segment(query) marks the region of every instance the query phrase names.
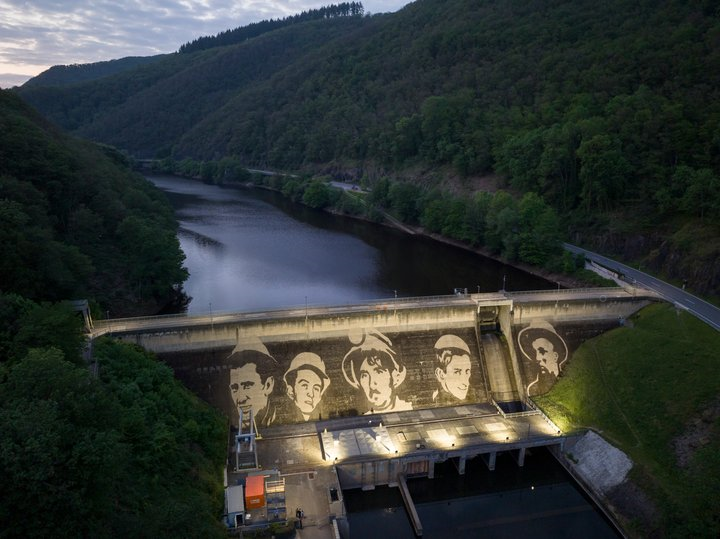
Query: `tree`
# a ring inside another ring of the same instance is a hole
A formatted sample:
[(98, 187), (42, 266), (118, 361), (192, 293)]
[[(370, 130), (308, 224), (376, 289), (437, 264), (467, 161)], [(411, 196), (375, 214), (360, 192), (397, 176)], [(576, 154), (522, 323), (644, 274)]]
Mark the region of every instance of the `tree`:
[(584, 206), (589, 211), (608, 211), (622, 194), (630, 168), (621, 151), (619, 141), (606, 134), (604, 135), (596, 135), (580, 144), (577, 154), (581, 163), (580, 174), (581, 192), (580, 196)]
[(686, 191), (682, 197), (681, 202), (683, 209), (689, 213), (693, 213), (702, 219), (717, 221), (720, 216), (720, 180), (716, 174), (710, 169), (705, 168), (692, 172), (689, 176)]
[(521, 132), (510, 137), (502, 144), (496, 153), (496, 169), (508, 176), (513, 187), (522, 191), (533, 190), (539, 191), (542, 187), (539, 182), (540, 175), (538, 169), (543, 151), (542, 132), (537, 129)]
[(388, 196), (393, 212), (404, 222), (411, 224), (416, 223), (421, 213), (418, 203), (420, 197), (421, 191), (419, 187), (411, 183), (405, 182), (396, 182), (391, 185), (389, 191)]
[(129, 264), (128, 278), (132, 284), (138, 300), (151, 298), (183, 282), (187, 277), (187, 270), (181, 266), (184, 256), (180, 249), (174, 230), (158, 230), (156, 223), (149, 219), (133, 215), (128, 217), (118, 226), (117, 235)]
[(302, 199), (304, 204), (313, 208), (321, 209), (325, 207), (329, 204), (329, 188), (326, 182), (319, 180), (312, 180), (305, 190)]
[(393, 144), (393, 152), (395, 159), (401, 162), (417, 154), (422, 142), (423, 135), (420, 115), (414, 114), (413, 116), (400, 118), (395, 124), (395, 136)]
[(544, 179), (540, 182), (544, 187), (544, 192), (551, 201), (555, 201), (564, 210), (568, 210), (574, 207), (579, 194), (576, 151), (579, 144), (579, 128), (571, 122), (563, 125), (555, 124), (542, 133), (543, 149), (538, 164), (537, 173)]
[[(107, 526), (117, 509), (115, 503), (125, 449), (115, 428), (120, 413), (112, 399), (107, 396), (97, 382), (91, 379), (88, 370), (64, 360), (62, 351), (53, 348), (33, 350), (20, 362), (10, 369), (6, 380), (0, 384), (0, 461), (4, 477), (0, 485), (0, 519), (7, 537), (47, 536), (70, 537), (86, 536), (107, 537), (112, 535)], [(43, 519), (26, 518), (38, 507), (43, 507)]]
[(519, 216), (516, 201), (510, 194), (505, 191), (500, 190), (495, 193), (489, 207), (486, 220), (486, 233), (485, 231), (486, 244), (492, 251), (500, 253), (509, 260), (515, 260), (517, 256), (518, 241), (517, 237)]
[(73, 309), (72, 305), (66, 301), (54, 304), (44, 303), (39, 305), (34, 304), (22, 313), (18, 321), (18, 330), (14, 340), (14, 358), (23, 357), (31, 348), (42, 348), (51, 346), (62, 352), (64, 360), (76, 363), (81, 363), (81, 351), (85, 341), (82, 331), (83, 325), (82, 319)]
[(382, 207), (388, 207), (390, 203), (390, 198), (389, 196), (391, 184), (390, 180), (386, 177), (382, 177), (376, 181), (373, 185), (368, 199), (371, 204)]
[(519, 224), (520, 228), (518, 254), (521, 261), (538, 266), (542, 266), (549, 260), (551, 256), (559, 251), (560, 245), (560, 229), (559, 220), (555, 211), (545, 203), (543, 199), (534, 192), (529, 192), (524, 195), (519, 204)]

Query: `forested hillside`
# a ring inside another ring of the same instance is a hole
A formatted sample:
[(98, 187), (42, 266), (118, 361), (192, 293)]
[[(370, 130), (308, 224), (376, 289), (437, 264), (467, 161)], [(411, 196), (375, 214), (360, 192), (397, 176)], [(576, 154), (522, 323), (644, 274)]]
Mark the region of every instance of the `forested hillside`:
[(222, 511), (222, 468), (225, 461), (226, 427), (224, 418), (181, 386), (168, 367), (138, 348), (102, 339), (87, 344), (81, 319), (67, 299), (89, 298), (97, 314), (151, 314), (174, 294), (185, 278), (172, 209), (155, 187), (129, 169), (125, 158), (115, 149), (73, 139), (52, 126), (11, 92), (0, 90), (0, 433), (0, 537), (225, 537), (224, 528), (218, 521)]
[(164, 54), (150, 57), (127, 57), (116, 60), (105, 61), (88, 64), (56, 65), (52, 67), (26, 82), (25, 85), (29, 87), (36, 86), (61, 86), (96, 80), (139, 67), (146, 64), (152, 63), (164, 57)]
[(3, 90), (0, 94), (0, 254), (0, 292), (12, 292), (33, 300), (52, 301), (83, 298), (94, 300), (115, 315), (152, 311), (173, 297), (187, 276), (186, 270), (182, 267), (183, 255), (176, 237), (176, 223), (169, 203), (148, 181), (130, 171), (126, 159), (116, 150), (71, 138), (50, 125), (11, 92)]
[(465, 179), (454, 188), (503, 187), (517, 193), (535, 192), (564, 216), (568, 237), (681, 280), (686, 278), (694, 290), (713, 294), (720, 290), (718, 227), (720, 219), (720, 19), (715, 2), (539, 1), (418, 0), (397, 13), (371, 17), (346, 17), (293, 24), (234, 45), (175, 55), (155, 65), (72, 88), (22, 88), (19, 92), (53, 120), (75, 132), (123, 148), (139, 156), (216, 160), (229, 156), (248, 165), (307, 171), (338, 170), (372, 181), (384, 176), (436, 187), (455, 177)]
[(265, 20), (222, 32), (214, 36), (203, 36), (181, 46), (178, 52), (187, 53), (217, 47), (237, 44), (271, 31), (302, 22), (342, 17), (363, 15), (364, 9), (361, 3), (353, 1), (307, 10), (298, 14), (275, 20)]

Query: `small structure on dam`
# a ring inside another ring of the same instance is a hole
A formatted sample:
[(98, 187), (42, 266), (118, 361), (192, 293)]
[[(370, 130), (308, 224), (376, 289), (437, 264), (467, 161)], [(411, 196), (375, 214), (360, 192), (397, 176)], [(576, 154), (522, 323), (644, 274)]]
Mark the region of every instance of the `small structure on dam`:
[[(533, 447), (563, 445), (564, 434), (534, 406), (530, 397), (547, 392), (571, 361), (573, 352), (585, 340), (621, 324), (630, 315), (656, 298), (649, 292), (633, 289), (592, 290), (457, 295), (445, 297), (402, 299), (348, 306), (206, 316), (96, 321), (95, 334), (107, 332), (156, 352), (192, 391), (227, 414), (231, 430), (227, 482), (233, 487), (260, 473), (268, 476), (275, 487), (283, 476), (282, 511), (259, 506), (234, 522), (252, 523), (287, 518), (295, 507), (304, 506), (305, 522), (333, 523), (334, 529), (346, 531), (341, 489), (356, 488), (371, 489), (378, 485), (400, 486), (414, 476), (432, 477), (436, 462), (452, 460), (461, 475), (468, 459), (481, 458), (493, 470), (497, 452), (511, 452), (520, 466)], [(403, 489), (409, 514), (413, 518), (412, 501)], [(417, 534), (422, 534), (422, 523), (413, 521)]]

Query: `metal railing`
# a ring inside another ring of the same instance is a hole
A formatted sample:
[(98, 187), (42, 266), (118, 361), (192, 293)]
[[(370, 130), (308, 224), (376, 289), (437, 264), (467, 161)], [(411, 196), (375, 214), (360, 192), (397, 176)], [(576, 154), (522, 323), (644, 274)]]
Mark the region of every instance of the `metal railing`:
[(505, 291), (492, 292), (425, 296), (397, 297), (382, 298), (358, 301), (342, 305), (334, 304), (299, 304), (261, 309), (213, 310), (190, 314), (185, 313), (105, 319), (94, 320), (95, 325), (104, 326), (115, 323), (150, 321), (157, 320), (183, 319), (190, 320), (195, 319), (218, 318), (239, 315), (271, 315), (291, 311), (306, 311), (310, 314), (314, 314), (322, 310), (338, 311), (343, 310), (358, 310), (385, 305), (403, 305), (415, 303), (431, 303), (436, 302), (451, 303), (474, 303), (478, 296), (495, 296), (499, 294), (511, 298), (536, 295), (544, 296), (594, 294), (607, 295), (616, 294), (627, 295), (627, 291), (621, 287), (609, 287), (607, 288), (589, 288), (516, 291), (511, 292)]

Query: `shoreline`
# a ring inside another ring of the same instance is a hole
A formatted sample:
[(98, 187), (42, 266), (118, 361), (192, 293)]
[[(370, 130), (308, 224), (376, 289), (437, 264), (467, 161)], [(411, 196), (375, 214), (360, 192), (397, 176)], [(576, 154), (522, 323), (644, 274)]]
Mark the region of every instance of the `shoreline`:
[[(418, 235), (465, 250), (525, 272), (548, 281), (557, 283), (560, 287), (569, 289), (586, 287), (591, 284), (581, 279), (563, 274), (556, 273), (533, 266), (519, 262), (510, 262), (481, 247), (473, 247), (457, 240), (451, 239), (435, 233), (428, 233), (423, 227), (408, 225), (397, 220), (386, 212), (382, 210), (383, 221), (379, 222), (373, 221), (365, 217), (343, 213), (324, 207), (321, 211), (343, 217), (368, 222), (372, 222), (404, 232), (409, 235)], [(265, 185), (259, 185), (251, 181), (243, 182), (232, 182), (224, 181), (213, 185), (228, 187), (257, 188), (282, 194), (282, 190)], [(152, 171), (148, 174), (165, 174), (194, 180), (205, 183), (201, 178), (168, 173)]]
[[(384, 219), (380, 223), (360, 216), (343, 213), (325, 208), (320, 211), (347, 218), (368, 222), (372, 222), (404, 232), (409, 235), (418, 235), (471, 252), (552, 282), (558, 283), (562, 288), (581, 288), (589, 286), (588, 282), (568, 275), (555, 273), (533, 266), (517, 262), (509, 262), (486, 249), (478, 247), (473, 247), (456, 240), (434, 233), (428, 233), (423, 227), (408, 225), (399, 221), (383, 210), (382, 214)], [(251, 182), (224, 182), (215, 185), (229, 186), (241, 186), (247, 188), (258, 188), (282, 194), (281, 190), (264, 185), (258, 185)]]

